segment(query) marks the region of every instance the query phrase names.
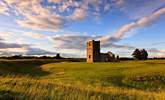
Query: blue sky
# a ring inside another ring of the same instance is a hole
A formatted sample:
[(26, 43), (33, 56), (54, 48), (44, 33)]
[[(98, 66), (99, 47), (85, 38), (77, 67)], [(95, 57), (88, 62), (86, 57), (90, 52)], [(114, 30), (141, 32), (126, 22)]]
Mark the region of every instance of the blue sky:
[(93, 39), (101, 41), (101, 51), (104, 52), (111, 51), (120, 56), (129, 57), (135, 48), (146, 49), (149, 53), (149, 57), (165, 57), (165, 32), (164, 28), (165, 24), (165, 0), (1, 0), (0, 3), (0, 55), (13, 55), (17, 54), (28, 55), (55, 55), (56, 53), (60, 53), (66, 57), (85, 57), (86, 53), (86, 41)]

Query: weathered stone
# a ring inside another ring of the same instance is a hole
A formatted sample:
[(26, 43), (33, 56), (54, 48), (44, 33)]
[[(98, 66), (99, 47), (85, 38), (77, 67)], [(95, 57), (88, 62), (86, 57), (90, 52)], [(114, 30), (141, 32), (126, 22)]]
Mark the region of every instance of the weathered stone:
[(88, 63), (99, 62), (104, 62), (115, 61), (115, 56), (112, 52), (104, 53), (100, 53), (100, 41), (96, 41), (92, 40), (93, 41), (88, 41), (87, 44), (87, 61)]

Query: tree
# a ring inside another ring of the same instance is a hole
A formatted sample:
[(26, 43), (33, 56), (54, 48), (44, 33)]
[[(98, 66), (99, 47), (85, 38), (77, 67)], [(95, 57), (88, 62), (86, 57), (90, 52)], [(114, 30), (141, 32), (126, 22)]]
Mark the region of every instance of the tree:
[(141, 59), (141, 51), (139, 49), (135, 49), (135, 50), (132, 54), (133, 57), (137, 59)]
[(118, 54), (116, 58), (118, 62), (119, 58), (120, 59)]
[(56, 58), (57, 59), (61, 59), (62, 57), (61, 58), (60, 53), (57, 53)]
[(142, 49), (141, 52), (141, 59), (145, 60), (146, 59), (148, 58), (148, 54), (146, 50), (144, 49)]
[(135, 50), (132, 54), (133, 57), (140, 60), (144, 60), (148, 58), (148, 54), (146, 50), (145, 49), (139, 50), (140, 49), (135, 49)]

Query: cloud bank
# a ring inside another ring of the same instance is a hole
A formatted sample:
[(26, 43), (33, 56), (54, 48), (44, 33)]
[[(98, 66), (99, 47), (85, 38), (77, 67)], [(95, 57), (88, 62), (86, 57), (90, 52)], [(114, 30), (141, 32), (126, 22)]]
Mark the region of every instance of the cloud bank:
[(161, 16), (165, 14), (165, 7), (164, 7), (162, 8), (161, 8), (154, 12), (150, 15), (143, 17), (134, 22), (129, 23), (122, 26), (115, 32), (113, 36), (109, 36), (109, 35), (101, 37), (102, 38), (99, 38), (97, 39), (104, 43), (109, 42), (115, 42), (121, 40), (126, 34), (128, 32), (134, 29), (139, 28), (145, 27), (150, 25), (160, 18)]
[[(83, 20), (90, 15), (91, 17), (91, 15), (95, 17), (95, 15), (99, 15), (101, 13), (100, 12), (104, 11), (104, 5), (106, 5), (106, 12), (109, 8), (107, 5), (110, 5), (108, 1), (107, 3), (107, 0), (98, 1), (100, 0), (76, 0), (78, 1), (72, 0), (1, 0), (0, 3), (0, 13), (10, 15), (14, 14), (17, 18), (16, 23), (21, 26), (27, 28), (29, 28), (35, 30), (51, 31), (55, 31), (55, 32), (59, 31), (65, 27), (67, 26), (67, 24), (75, 21), (79, 21)], [(20, 16), (22, 17), (17, 17)]]
[[(59, 36), (54, 36), (53, 39), (55, 46), (54, 46), (55, 48), (68, 49), (72, 49), (85, 50), (86, 48), (86, 42), (90, 40), (94, 40), (102, 37), (100, 36), (95, 36), (83, 35), (85, 36), (81, 35), (57, 35)], [(105, 43), (100, 45), (104, 48), (121, 48), (130, 49), (134, 48), (134, 47), (126, 45), (120, 45), (113, 43)]]
[[(1, 34), (0, 36), (0, 55), (3, 56), (19, 55), (54, 55), (57, 53), (53, 52), (52, 52), (38, 48), (34, 48), (33, 45), (34, 44), (28, 44), (14, 43), (10, 43), (8, 42), (4, 39), (2, 39), (6, 37), (4, 36), (8, 37), (7, 32), (6, 35), (2, 36), (1, 35), (5, 34), (4, 33), (0, 33)], [(35, 38), (37, 37), (38, 39), (38, 36), (35, 36)], [(11, 36), (11, 33), (10, 34)]]

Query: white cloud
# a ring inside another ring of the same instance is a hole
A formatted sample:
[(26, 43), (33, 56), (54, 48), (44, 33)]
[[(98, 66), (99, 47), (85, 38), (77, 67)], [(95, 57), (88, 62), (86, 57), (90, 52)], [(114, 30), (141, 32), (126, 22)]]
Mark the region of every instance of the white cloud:
[(38, 48), (28, 48), (26, 52), (25, 51), (25, 55), (55, 55), (56, 53), (57, 52), (53, 52), (45, 50)]
[(86, 41), (91, 39), (95, 37), (88, 36), (84, 36), (74, 35), (57, 35), (59, 36), (54, 36), (53, 38), (55, 46), (54, 45), (55, 48), (66, 49), (79, 49), (77, 50), (85, 49)]
[(116, 4), (120, 6), (125, 4), (126, 2), (126, 0), (114, 0)]
[(36, 39), (42, 39), (47, 38), (47, 35), (42, 34), (38, 33), (30, 32), (28, 32), (23, 35)]
[(110, 3), (106, 3), (108, 4), (105, 4), (104, 9), (104, 11), (109, 11), (111, 7)]
[(10, 32), (0, 32), (0, 37), (4, 39), (5, 40), (12, 38), (14, 35), (14, 33)]
[(149, 56), (152, 57), (165, 57), (165, 50), (161, 49), (153, 48), (147, 49), (148, 53), (149, 51)]
[(152, 14), (148, 16), (142, 18), (137, 21), (137, 25), (141, 27), (146, 26), (150, 24), (152, 24), (152, 22), (153, 22), (159, 18), (160, 16), (165, 14), (165, 7), (164, 7), (162, 8), (161, 8)]
[(6, 6), (4, 2), (0, 2), (0, 14), (3, 14), (8, 15), (8, 12), (6, 12), (10, 9), (7, 7), (7, 4)]
[(26, 19), (22, 20), (17, 20), (17, 23), (21, 26), (33, 29), (36, 30), (34, 29), (39, 30), (54, 31), (56, 32), (63, 28), (65, 25), (65, 19), (61, 16), (54, 14), (45, 14), (43, 15), (38, 15), (34, 16), (30, 15), (26, 15)]
[(72, 20), (83, 20), (87, 15), (87, 11), (86, 10), (81, 8), (77, 8), (74, 12), (70, 17)]
[(58, 3), (64, 1), (62, 0), (48, 0), (49, 2)]
[(29, 45), (25, 44), (24, 44), (10, 43), (0, 42), (0, 48), (2, 49), (15, 48), (29, 47)]
[(48, 51), (38, 48), (10, 48), (6, 49), (0, 49), (0, 54), (1, 56), (5, 56), (20, 55), (26, 55), (31, 56), (31, 55), (35, 56), (35, 55), (39, 56), (40, 55), (54, 55), (57, 53), (55, 52)]

